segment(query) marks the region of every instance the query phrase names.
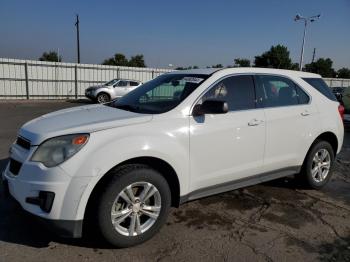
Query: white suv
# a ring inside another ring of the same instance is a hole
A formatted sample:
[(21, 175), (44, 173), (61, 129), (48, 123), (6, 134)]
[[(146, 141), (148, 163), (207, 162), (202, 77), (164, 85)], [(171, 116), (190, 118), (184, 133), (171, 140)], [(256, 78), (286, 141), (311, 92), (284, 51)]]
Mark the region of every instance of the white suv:
[(335, 156), (341, 149), (344, 133), (341, 107), (319, 75), (302, 72), (256, 68), (231, 68), (222, 70), (212, 69), (181, 71), (168, 73), (142, 85), (119, 100), (105, 105), (92, 105), (67, 109), (48, 114), (28, 122), (20, 129), (18, 139), (10, 148), (10, 162), (3, 174), (3, 178), (12, 196), (29, 212), (42, 218), (63, 236), (78, 237), (82, 235), (83, 222), (88, 218), (109, 242), (118, 247), (125, 247), (138, 244), (152, 237), (165, 222), (170, 208), (191, 200), (290, 175), (294, 175), (311, 188), (319, 189), (329, 181)]
[(136, 88), (142, 84), (140, 81), (124, 79), (114, 79), (102, 85), (93, 86), (89, 87), (85, 90), (85, 96), (90, 99), (99, 103), (105, 103), (115, 99), (117, 99), (123, 96)]

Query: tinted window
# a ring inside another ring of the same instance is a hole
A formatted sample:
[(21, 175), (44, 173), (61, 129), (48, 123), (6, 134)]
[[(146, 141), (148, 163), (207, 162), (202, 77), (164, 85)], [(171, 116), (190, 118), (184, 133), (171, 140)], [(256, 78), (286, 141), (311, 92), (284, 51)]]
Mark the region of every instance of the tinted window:
[(322, 78), (303, 78), (304, 82), (305, 81), (316, 89), (325, 96), (331, 100), (336, 101), (337, 101), (336, 97), (334, 95), (331, 90)]
[(274, 107), (294, 105), (298, 105), (298, 97), (295, 86), (294, 82), (286, 78), (277, 76), (271, 76), (267, 75), (263, 76), (259, 75), (257, 78), (259, 86), (258, 100), (261, 106), (268, 107)]
[(296, 85), (295, 86), (298, 98), (299, 104), (308, 104), (310, 99), (308, 95), (307, 95), (303, 89)]
[(130, 81), (129, 84), (130, 82), (130, 86), (138, 86), (139, 83), (134, 81)]
[(252, 76), (235, 76), (229, 77), (223, 80), (218, 83), (212, 88), (203, 96), (202, 101), (209, 99), (220, 100), (226, 101), (228, 103), (229, 111), (250, 109), (255, 108), (255, 95), (254, 84)]
[(118, 82), (116, 86), (121, 87), (125, 87), (129, 84), (127, 83), (129, 82), (125, 81), (122, 80)]

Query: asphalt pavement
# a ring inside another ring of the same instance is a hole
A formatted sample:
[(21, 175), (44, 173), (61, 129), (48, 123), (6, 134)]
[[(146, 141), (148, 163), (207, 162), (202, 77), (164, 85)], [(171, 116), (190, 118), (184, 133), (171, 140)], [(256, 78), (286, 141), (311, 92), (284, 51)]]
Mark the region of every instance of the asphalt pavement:
[[(301, 189), (291, 178), (282, 179), (190, 202), (177, 209), (173, 208), (167, 223), (155, 237), (142, 245), (125, 249), (115, 249), (97, 238), (91, 236), (80, 239), (68, 239), (60, 238), (49, 232), (34, 218), (25, 212), (16, 204), (4, 197), (2, 189), (0, 189), (0, 261), (175, 261), (346, 261), (350, 261), (350, 129), (347, 128), (342, 152), (337, 158), (334, 174), (329, 184), (321, 191)], [(0, 101), (0, 170), (4, 168), (8, 160), (8, 148), (15, 139), (17, 131), (26, 121), (45, 113), (68, 107), (83, 105), (88, 101), (81, 100), (77, 101)]]

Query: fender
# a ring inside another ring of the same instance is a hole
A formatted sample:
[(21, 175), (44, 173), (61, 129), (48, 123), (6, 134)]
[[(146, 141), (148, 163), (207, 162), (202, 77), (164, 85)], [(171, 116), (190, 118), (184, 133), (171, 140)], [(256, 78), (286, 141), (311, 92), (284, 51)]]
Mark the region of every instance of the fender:
[[(75, 155), (83, 160), (81, 161), (74, 161), (74, 163), (84, 163), (78, 167), (69, 165), (71, 161), (67, 161), (63, 167), (67, 173), (74, 174), (74, 177), (90, 177), (89, 183), (85, 187), (80, 199), (77, 204), (78, 206), (74, 220), (80, 220), (84, 218), (85, 210), (90, 196), (97, 183), (103, 178), (106, 173), (119, 164), (128, 160), (139, 157), (152, 157), (160, 159), (168, 163), (175, 171), (178, 176), (180, 184), (180, 195), (184, 195), (188, 193), (189, 187), (189, 136), (188, 132), (177, 132), (179, 129), (178, 125), (173, 133), (165, 132), (159, 132), (159, 129), (153, 133), (155, 122), (150, 130), (147, 123), (132, 128), (126, 127), (106, 130), (97, 132), (90, 135), (89, 147)], [(144, 135), (139, 134), (141, 129)], [(169, 130), (169, 126), (165, 129)]]

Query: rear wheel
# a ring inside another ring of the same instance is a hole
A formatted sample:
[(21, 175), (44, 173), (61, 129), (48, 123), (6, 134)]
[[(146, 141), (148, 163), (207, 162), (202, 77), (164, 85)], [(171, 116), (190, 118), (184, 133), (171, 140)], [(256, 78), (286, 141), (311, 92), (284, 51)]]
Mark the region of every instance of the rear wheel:
[(167, 182), (161, 174), (145, 165), (128, 165), (119, 169), (115, 172), (114, 176), (100, 199), (97, 210), (98, 214), (97, 218), (100, 230), (104, 238), (113, 245), (119, 247), (128, 247), (142, 243), (154, 236), (160, 228), (165, 222), (170, 208), (171, 198), (170, 190)]
[(110, 101), (110, 96), (106, 93), (101, 93), (99, 94), (98, 94), (97, 98), (97, 102), (101, 104), (106, 103)]
[(332, 175), (333, 166), (334, 160), (334, 152), (332, 146), (328, 142), (324, 141), (317, 141), (311, 148), (304, 162), (301, 172), (298, 177), (303, 184), (311, 188), (315, 189), (319, 189), (326, 185), (330, 179)]

